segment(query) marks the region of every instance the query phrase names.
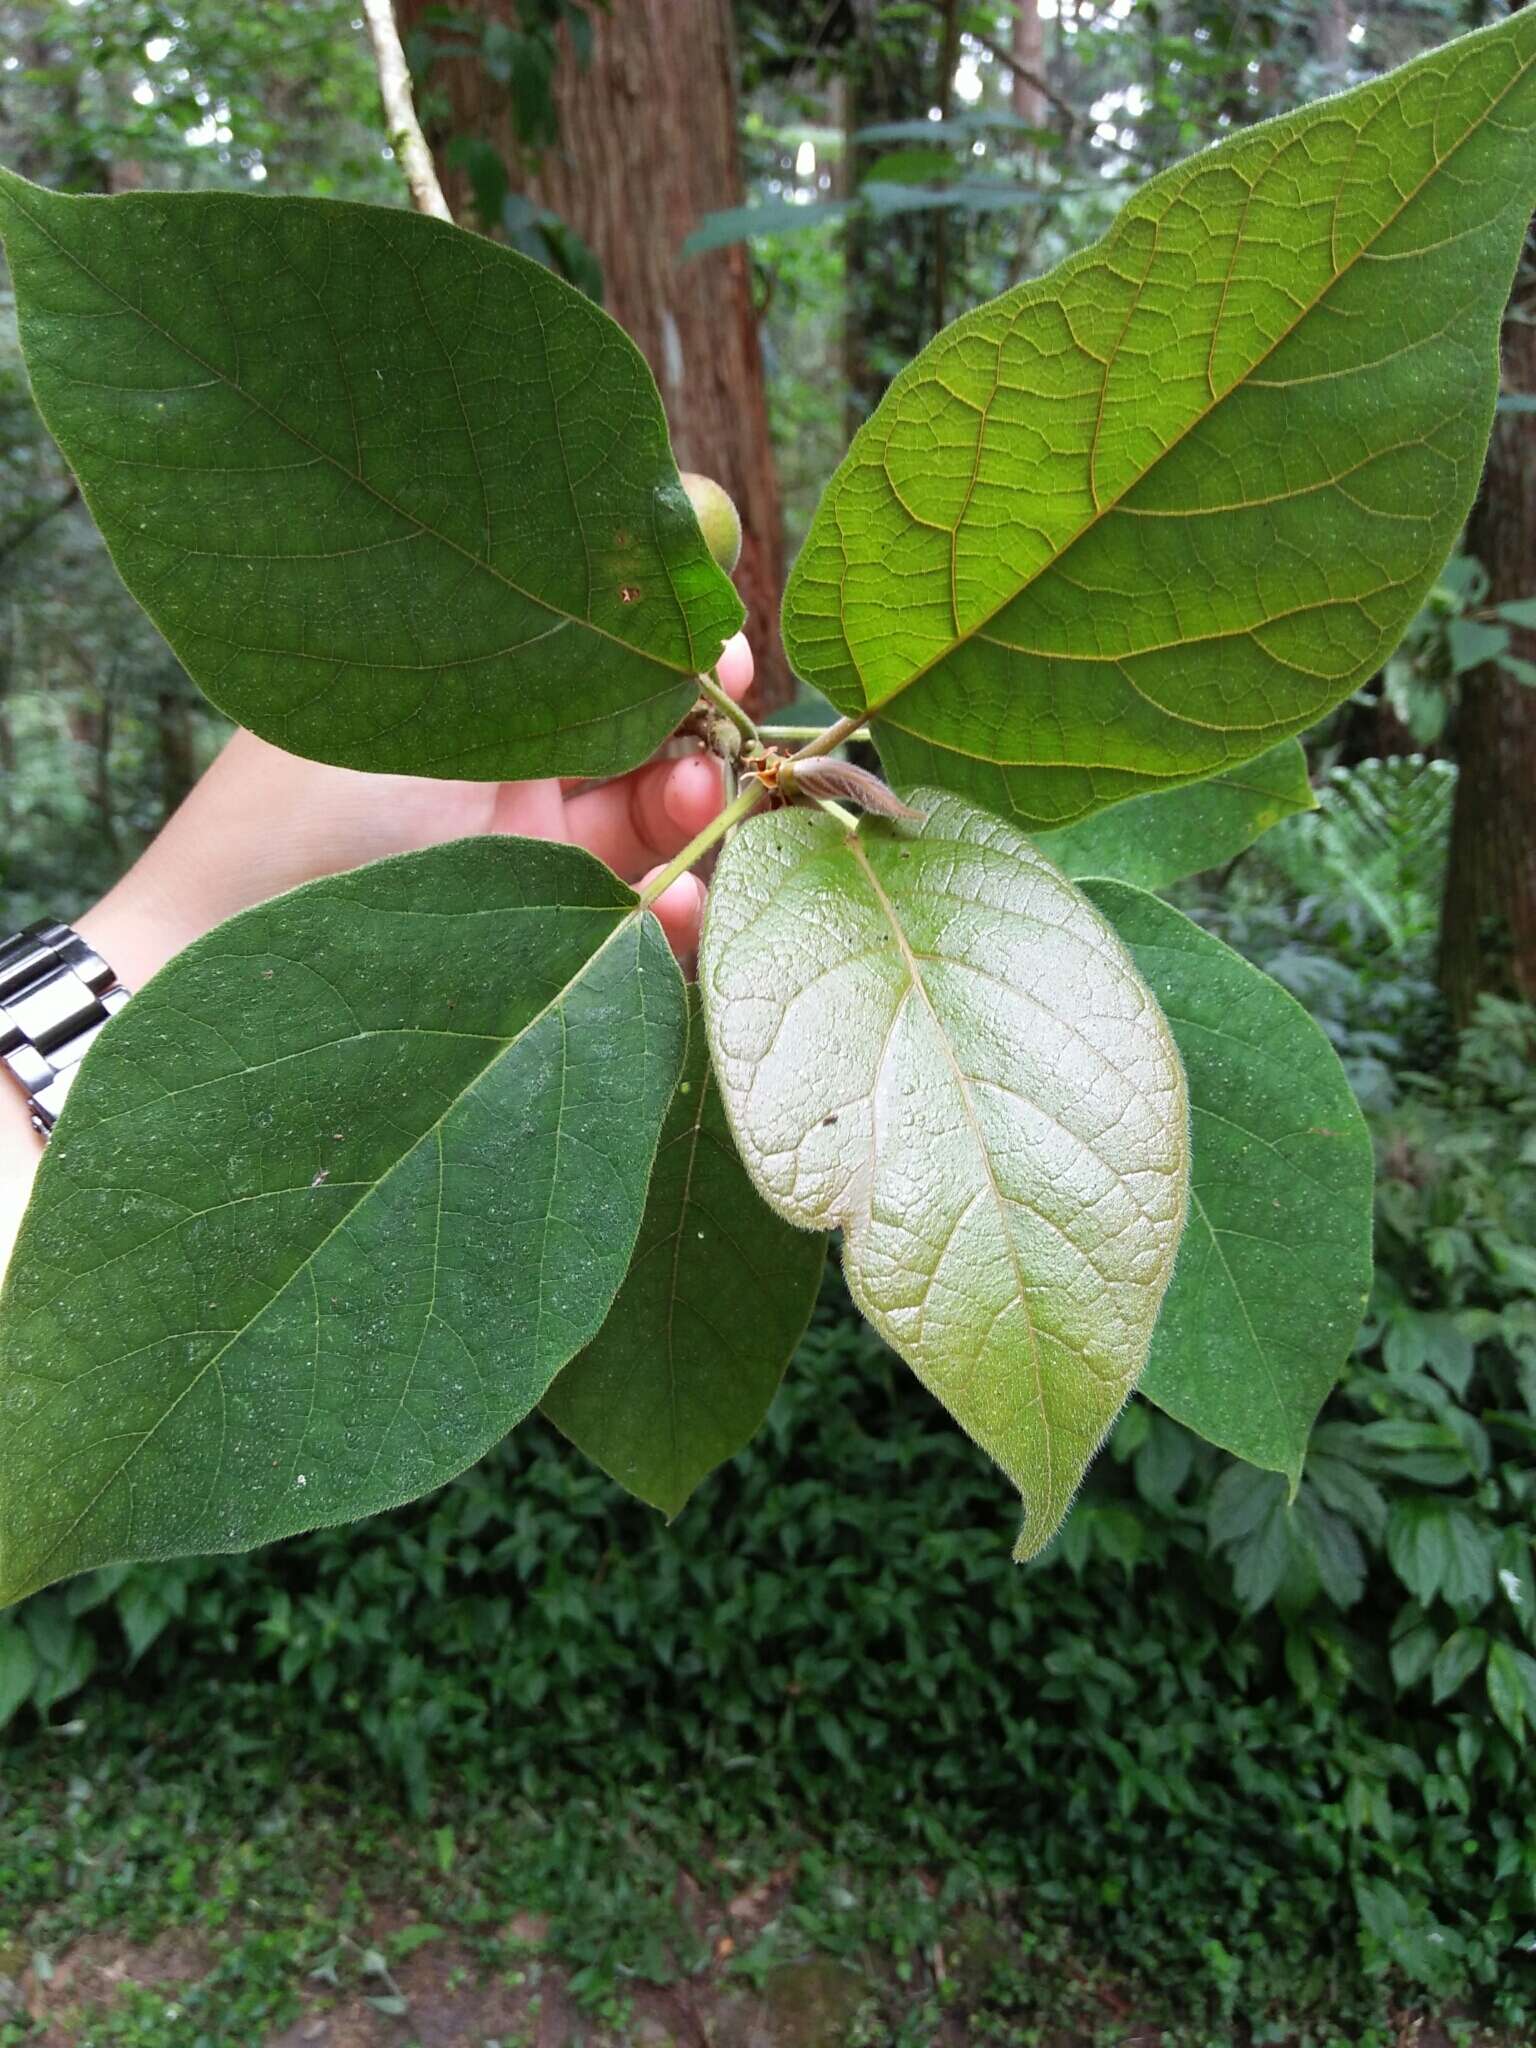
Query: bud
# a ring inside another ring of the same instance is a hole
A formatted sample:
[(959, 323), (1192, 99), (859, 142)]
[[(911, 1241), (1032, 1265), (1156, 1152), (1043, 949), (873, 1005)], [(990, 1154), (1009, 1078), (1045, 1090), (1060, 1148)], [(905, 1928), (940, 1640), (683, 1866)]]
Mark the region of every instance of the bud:
[(742, 540), (742, 528), (738, 511), (730, 497), (716, 481), (696, 473), (682, 472), (680, 481), (715, 561), (728, 575), (734, 571), (740, 556)]
[(784, 765), (779, 774), (778, 786), (785, 794), (842, 799), (858, 804), (866, 812), (886, 817), (922, 822), (927, 814), (904, 804), (878, 776), (850, 762), (815, 757)]

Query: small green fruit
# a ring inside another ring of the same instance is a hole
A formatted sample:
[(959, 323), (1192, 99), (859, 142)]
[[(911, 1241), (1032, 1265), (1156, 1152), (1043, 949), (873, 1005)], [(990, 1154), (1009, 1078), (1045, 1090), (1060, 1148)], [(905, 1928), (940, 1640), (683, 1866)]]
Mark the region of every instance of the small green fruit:
[(713, 557), (722, 570), (729, 574), (734, 571), (740, 556), (742, 540), (742, 528), (739, 513), (731, 498), (715, 480), (696, 473), (682, 472), (680, 479)]

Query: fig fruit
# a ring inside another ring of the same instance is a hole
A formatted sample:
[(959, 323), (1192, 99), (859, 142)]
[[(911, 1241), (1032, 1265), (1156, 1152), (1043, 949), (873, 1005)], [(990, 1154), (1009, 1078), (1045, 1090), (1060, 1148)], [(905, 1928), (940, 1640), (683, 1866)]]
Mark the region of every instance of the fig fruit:
[(723, 488), (714, 480), (697, 473), (682, 472), (680, 480), (713, 557), (727, 575), (734, 571), (740, 556), (742, 540), (741, 520), (735, 504)]

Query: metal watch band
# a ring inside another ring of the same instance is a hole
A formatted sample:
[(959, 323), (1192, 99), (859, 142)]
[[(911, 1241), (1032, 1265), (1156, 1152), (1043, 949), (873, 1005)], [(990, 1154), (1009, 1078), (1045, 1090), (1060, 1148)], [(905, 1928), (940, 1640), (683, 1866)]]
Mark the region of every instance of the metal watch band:
[(27, 1095), (34, 1126), (46, 1140), (56, 1123), (77, 1069), (102, 1027), (130, 998), (112, 970), (71, 927), (44, 918), (0, 945), (0, 1059)]

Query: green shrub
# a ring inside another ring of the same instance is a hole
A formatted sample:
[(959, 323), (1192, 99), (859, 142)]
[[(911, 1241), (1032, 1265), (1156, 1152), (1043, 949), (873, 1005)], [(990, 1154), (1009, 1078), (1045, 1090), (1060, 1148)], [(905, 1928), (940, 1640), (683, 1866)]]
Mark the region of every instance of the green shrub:
[(1319, 1997), (1364, 1966), (1446, 1999), (1479, 1987), (1514, 2022), (1536, 2015), (1536, 1840), (1529, 1822), (1536, 1709), (1536, 1468), (1536, 1017), (1490, 1001), (1438, 1076), (1400, 1071), (1407, 1048), (1437, 1025), (1402, 999), (1413, 969), (1318, 983), (1301, 916), (1228, 915), (1225, 932), (1303, 988), (1354, 1067), (1377, 1061), (1379, 1280), (1353, 1364), (1317, 1431), (1301, 1491), (1221, 1456), (1145, 1404), (1133, 1405), (1052, 1552), (1033, 1570), (1008, 1560), (1008, 1486), (849, 1311), (834, 1277), (765, 1434), (666, 1528), (581, 1461), (545, 1424), (522, 1429), (462, 1482), (398, 1514), (254, 1555), (103, 1572), (31, 1600), (0, 1636), (0, 1711), (71, 1709), (180, 1752), (215, 1740), (357, 1782), (386, 1769), (421, 1813), (442, 1784), (506, 1796), (599, 1798), (667, 1787), (703, 1831), (807, 1817), (829, 1833), (868, 1825), (915, 1862), (968, 1862), (1114, 1961), (1172, 1974), (1212, 2000)]

